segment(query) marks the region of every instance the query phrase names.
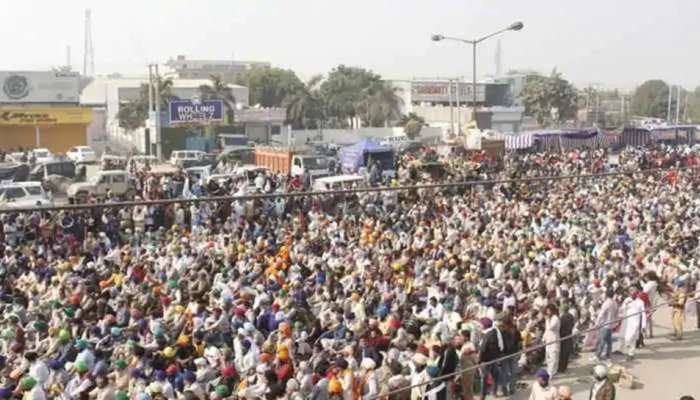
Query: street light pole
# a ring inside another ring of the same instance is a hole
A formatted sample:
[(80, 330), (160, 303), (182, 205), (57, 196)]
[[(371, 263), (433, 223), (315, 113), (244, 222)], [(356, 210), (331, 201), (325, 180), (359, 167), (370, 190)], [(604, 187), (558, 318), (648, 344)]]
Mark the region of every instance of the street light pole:
[(487, 35), (475, 40), (472, 40), (446, 36), (437, 34), (432, 36), (431, 39), (436, 42), (446, 40), (456, 41), (472, 45), (473, 60), (472, 99), (472, 117), (474, 122), (476, 123), (477, 113), (477, 83), (476, 79), (477, 53), (477, 45), (482, 42), (492, 37), (507, 31), (518, 31), (524, 28), (524, 24), (518, 21), (505, 28)]

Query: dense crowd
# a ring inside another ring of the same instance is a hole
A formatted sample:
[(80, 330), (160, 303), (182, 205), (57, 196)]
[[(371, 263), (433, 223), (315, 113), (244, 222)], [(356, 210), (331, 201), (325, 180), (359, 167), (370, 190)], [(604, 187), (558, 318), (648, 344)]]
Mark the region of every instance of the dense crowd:
[[(566, 180), (394, 192), (384, 192), (129, 208), (106, 207), (63, 213), (0, 214), (1, 236), (0, 398), (51, 399), (364, 399), (444, 400), (515, 392), (518, 381), (526, 372), (536, 373), (530, 399), (570, 399), (570, 389), (549, 385), (556, 375), (566, 371), (573, 355), (592, 348), (597, 361), (611, 357), (612, 335), (620, 335), (620, 350), (630, 358), (651, 332), (652, 309), (664, 292), (672, 293), (675, 335), (681, 339), (685, 304), (700, 275), (696, 264), (700, 226), (700, 176), (695, 169), (683, 169), (670, 172), (635, 173), (594, 180)], [(695, 165), (698, 153), (691, 148), (626, 151), (614, 163), (604, 150), (509, 155), (501, 172), (494, 172), (486, 158), (469, 161), (469, 169), (482, 179), (505, 177), (511, 178)], [(614, 399), (614, 388), (603, 365), (596, 366), (592, 399)], [(433, 178), (415, 172), (410, 159), (400, 165), (398, 177), (402, 184)], [(461, 162), (458, 155), (440, 156), (453, 172)], [(229, 182), (223, 193), (237, 194), (246, 183)], [(259, 179), (264, 190), (268, 178), (282, 187), (286, 178), (269, 175)], [(621, 316), (627, 319), (589, 332), (588, 328), (615, 321)], [(469, 368), (509, 355), (514, 356), (479, 368)], [(541, 350), (519, 353), (542, 343), (549, 343)]]

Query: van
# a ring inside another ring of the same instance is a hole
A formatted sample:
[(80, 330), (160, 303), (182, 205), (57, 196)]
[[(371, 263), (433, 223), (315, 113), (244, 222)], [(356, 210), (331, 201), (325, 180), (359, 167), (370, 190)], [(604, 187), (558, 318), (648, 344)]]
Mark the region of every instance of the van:
[(204, 161), (206, 153), (202, 151), (194, 150), (179, 150), (171, 152), (170, 163), (174, 166), (184, 168), (188, 168), (194, 166), (200, 165)]

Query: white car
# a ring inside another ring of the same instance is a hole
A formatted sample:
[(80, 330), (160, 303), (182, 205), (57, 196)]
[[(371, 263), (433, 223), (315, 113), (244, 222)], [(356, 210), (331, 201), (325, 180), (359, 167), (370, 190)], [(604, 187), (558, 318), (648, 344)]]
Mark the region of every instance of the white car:
[(76, 163), (93, 163), (97, 161), (96, 153), (90, 147), (86, 146), (78, 146), (70, 148), (66, 154), (67, 158), (68, 158)]
[(54, 161), (54, 156), (48, 149), (44, 148), (40, 148), (32, 150), (32, 155), (34, 159), (36, 164)]
[(50, 207), (54, 205), (53, 201), (43, 188), (41, 182), (19, 182), (0, 185), (0, 209), (13, 209), (37, 207)]
[(203, 161), (206, 154), (202, 151), (192, 150), (182, 150), (178, 151), (174, 151), (171, 153), (170, 162), (171, 165), (183, 168), (187, 168), (195, 166)]
[(315, 192), (321, 192), (338, 190), (351, 189), (356, 187), (365, 185), (366, 181), (365, 177), (361, 175), (337, 175), (339, 176), (325, 177), (313, 180), (312, 189)]

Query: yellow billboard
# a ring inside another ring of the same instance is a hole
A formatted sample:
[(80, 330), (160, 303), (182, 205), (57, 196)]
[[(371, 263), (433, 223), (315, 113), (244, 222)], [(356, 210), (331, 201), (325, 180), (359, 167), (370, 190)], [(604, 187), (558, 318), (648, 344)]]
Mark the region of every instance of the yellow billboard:
[(70, 108), (64, 107), (59, 107), (55, 108), (0, 108), (0, 125), (47, 125), (70, 124), (89, 124), (92, 119), (92, 114), (91, 109), (74, 107)]

